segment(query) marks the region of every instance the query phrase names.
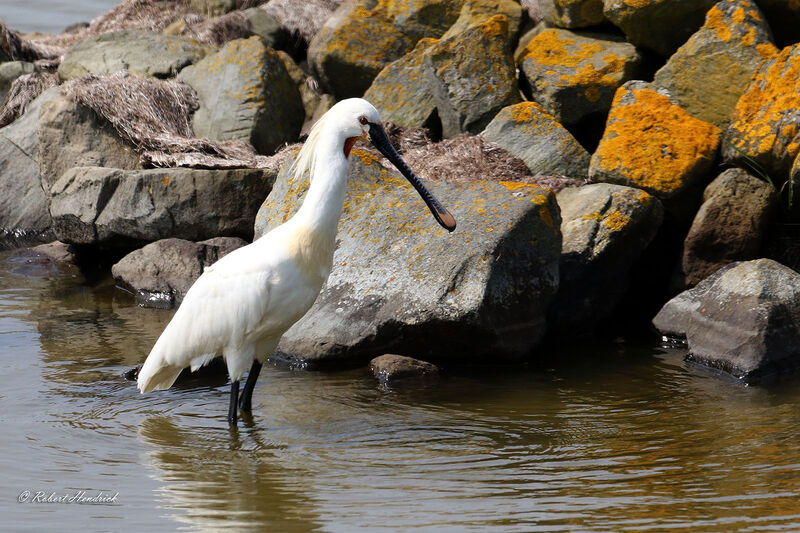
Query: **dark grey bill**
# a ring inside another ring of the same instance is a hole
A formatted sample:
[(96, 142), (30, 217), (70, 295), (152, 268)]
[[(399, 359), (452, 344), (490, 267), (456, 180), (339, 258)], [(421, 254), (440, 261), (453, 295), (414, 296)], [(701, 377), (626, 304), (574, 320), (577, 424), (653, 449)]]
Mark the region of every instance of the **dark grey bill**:
[(456, 222), (454, 218), (450, 213), (432, 194), (403, 160), (392, 144), (384, 130), (379, 124), (369, 123), (369, 133), (371, 142), (406, 178), (414, 187), (420, 195), (440, 225), (451, 232), (455, 230), (456, 226)]

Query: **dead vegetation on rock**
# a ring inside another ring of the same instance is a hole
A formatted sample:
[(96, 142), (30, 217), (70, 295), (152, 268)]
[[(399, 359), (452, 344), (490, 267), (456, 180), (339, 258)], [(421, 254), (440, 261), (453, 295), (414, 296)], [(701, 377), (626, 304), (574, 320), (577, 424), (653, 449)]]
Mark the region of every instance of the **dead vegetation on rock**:
[(273, 0), (260, 7), (277, 19), (284, 28), (308, 42), (317, 34), (327, 20), (341, 4), (343, 0)]
[(0, 128), (6, 126), (14, 121), (24, 113), (30, 103), (49, 88), (58, 84), (58, 75), (54, 72), (34, 72), (18, 77), (11, 85), (5, 104), (0, 111)]

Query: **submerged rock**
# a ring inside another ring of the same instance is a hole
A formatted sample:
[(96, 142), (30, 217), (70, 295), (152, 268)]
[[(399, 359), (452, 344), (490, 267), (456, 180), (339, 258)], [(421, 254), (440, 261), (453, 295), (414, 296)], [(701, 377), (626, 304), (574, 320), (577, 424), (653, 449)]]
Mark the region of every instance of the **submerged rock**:
[(215, 170), (199, 170), (182, 168), (137, 170), (127, 170), (93, 167), (76, 167), (67, 171), (50, 189), (50, 213), (53, 218), (53, 227), (58, 239), (67, 243), (126, 248), (170, 237), (198, 240), (219, 236), (238, 236), (249, 240), (252, 236), (254, 218), (261, 203), (270, 190), (275, 177), (271, 171), (259, 169)]
[(133, 293), (138, 303), (143, 306), (169, 309), (179, 305), (189, 288), (205, 269), (230, 252), (247, 244), (245, 240), (235, 237), (220, 237), (196, 243), (182, 239), (173, 238), (163, 239), (149, 244), (128, 254), (112, 267), (112, 275), (119, 286)]
[(723, 0), (709, 10), (704, 24), (668, 61), (655, 75), (653, 84), (666, 88), (679, 104), (693, 116), (722, 128), (729, 124), (732, 112), (739, 98), (748, 86), (751, 77), (763, 60), (778, 53), (771, 39), (770, 30), (756, 4), (750, 0)]
[(245, 39), (239, 39), (230, 42), (218, 52), (181, 71), (178, 78), (196, 90), (200, 101), (200, 108), (195, 112), (192, 125), (195, 135), (216, 140), (227, 140), (236, 139), (248, 141), (262, 154), (271, 154), (284, 143), (296, 141), (304, 120), (304, 109), (300, 94), (277, 52), (265, 46), (258, 36)]
[(629, 289), (629, 271), (659, 230), (663, 216), (663, 207), (658, 199), (639, 189), (611, 184), (590, 184), (582, 187), (566, 188), (558, 193), (557, 198), (562, 216), (561, 228), (563, 241), (559, 270), (560, 281), (558, 294), (550, 309), (549, 331), (558, 336), (576, 337), (594, 334), (594, 328), (610, 314)]
[(192, 39), (179, 36), (170, 36), (143, 30), (120, 30), (93, 36), (81, 41), (68, 50), (58, 68), (59, 77), (64, 81), (80, 77), (87, 74), (107, 74), (125, 70), (138, 74), (162, 78), (175, 76), (181, 69), (200, 60), (212, 49)]
[(31, 103), (22, 117), (0, 130), (0, 248), (20, 246), (40, 242), (48, 242), (53, 240), (52, 224), (47, 204), (47, 200), (40, 177), (39, 168), (40, 153), (38, 132), (36, 127), (41, 108), (48, 102), (59, 97), (58, 88), (50, 88)]
[(590, 155), (561, 124), (538, 104), (533, 102), (522, 102), (502, 109), (492, 120), (480, 135), (523, 160), (533, 174), (550, 175), (564, 175), (581, 179), (587, 179)]
[(800, 367), (800, 274), (772, 260), (759, 259), (753, 261), (733, 263), (719, 270), (701, 282), (694, 288), (680, 294), (668, 302), (654, 318), (653, 323), (662, 334), (687, 338), (690, 361), (721, 370), (747, 382), (754, 382), (776, 373), (795, 370)]
[(778, 196), (772, 186), (740, 169), (728, 169), (718, 176), (705, 190), (703, 203), (695, 217), (684, 243), (682, 266), (686, 287), (692, 287), (720, 268), (732, 262), (758, 258), (761, 250), (763, 238), (778, 209)]
[[(399, 173), (382, 168), (377, 159), (365, 152), (353, 150), (351, 175), (331, 274), (310, 312), (285, 333), (278, 348), (281, 356), (306, 366), (334, 366), (368, 360), (377, 353), (390, 352), (411, 353), (440, 360), (519, 361), (531, 354), (545, 331), (545, 313), (557, 287), (558, 261), (561, 245), (558, 208), (551, 191), (537, 186), (508, 182), (472, 181), (464, 183), (435, 183), (430, 186), (460, 224), (452, 235), (439, 228), (417, 194)], [(308, 178), (295, 179), (289, 171), (291, 157), (280, 173), (273, 190), (259, 212), (256, 223), (256, 238), (289, 218), (300, 206)]]
[(413, 358), (405, 356), (393, 354), (385, 354), (371, 360), (369, 367), (372, 372), (379, 382), (384, 385), (393, 384), (401, 381), (418, 380), (428, 380), (438, 378), (439, 372), (438, 367), (430, 363)]

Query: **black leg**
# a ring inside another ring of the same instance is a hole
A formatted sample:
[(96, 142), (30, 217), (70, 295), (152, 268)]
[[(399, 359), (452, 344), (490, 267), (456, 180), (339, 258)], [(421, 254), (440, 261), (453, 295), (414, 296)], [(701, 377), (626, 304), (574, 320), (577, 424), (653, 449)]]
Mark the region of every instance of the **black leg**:
[(238, 417), (237, 415), (237, 411), (239, 387), (239, 381), (235, 381), (231, 383), (230, 401), (228, 415), (228, 420), (230, 425), (236, 425)]
[(262, 365), (258, 360), (254, 360), (248, 375), (239, 403), (239, 407), (241, 411), (251, 412), (252, 396), (255, 385), (262, 367)]

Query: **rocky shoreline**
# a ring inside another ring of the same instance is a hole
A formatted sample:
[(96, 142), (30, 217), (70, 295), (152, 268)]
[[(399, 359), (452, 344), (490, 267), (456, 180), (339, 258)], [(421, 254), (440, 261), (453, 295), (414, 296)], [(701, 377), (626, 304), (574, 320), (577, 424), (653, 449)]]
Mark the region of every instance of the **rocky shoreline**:
[[(380, 354), (398, 354), (436, 363), (518, 363), (535, 358), (551, 343), (561, 344), (652, 325), (666, 338), (686, 343), (691, 362), (715, 368), (749, 383), (798, 370), (800, 360), (800, 146), (800, 5), (772, 0), (417, 0), (413, 2), (362, 0), (125, 0), (105, 15), (58, 35), (20, 34), (0, 25), (0, 249), (59, 242), (18, 252), (79, 265), (82, 257), (108, 257), (116, 283), (147, 307), (174, 307), (205, 266), (284, 221), (299, 205), (306, 186), (286, 171), (311, 124), (340, 99), (362, 95), (376, 105), (403, 157), (451, 209), (460, 226), (447, 236), (378, 153), (357, 144), (332, 275), (311, 311), (284, 336), (277, 357), (305, 369), (362, 365)], [(436, 372), (427, 365), (395, 355), (388, 367), (401, 376)]]

